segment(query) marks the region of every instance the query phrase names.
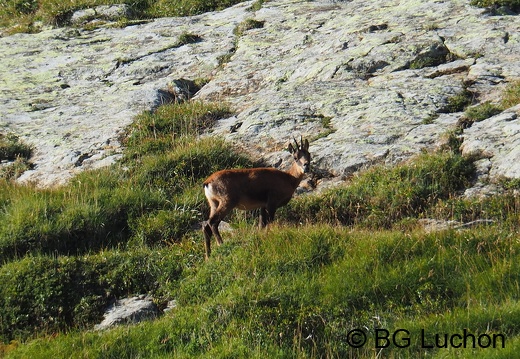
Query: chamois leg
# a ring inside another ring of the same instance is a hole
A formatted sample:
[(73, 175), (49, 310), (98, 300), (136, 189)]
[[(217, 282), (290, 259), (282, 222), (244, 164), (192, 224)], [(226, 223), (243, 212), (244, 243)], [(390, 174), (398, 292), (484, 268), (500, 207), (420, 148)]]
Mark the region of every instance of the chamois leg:
[(259, 222), (259, 228), (264, 228), (267, 224), (267, 212), (266, 208), (262, 207), (260, 211)]
[(211, 251), (211, 241), (212, 231), (208, 221), (205, 221), (203, 224), (203, 231), (205, 239), (205, 253), (206, 259), (208, 259), (210, 255)]
[(259, 224), (260, 228), (264, 228), (265, 227), (274, 220), (274, 216), (276, 211), (276, 207), (271, 205), (266, 206), (268, 207), (262, 207), (260, 213), (260, 217)]
[(212, 208), (209, 219), (205, 224), (203, 228), (205, 237), (206, 258), (209, 258), (211, 251), (210, 245), (211, 233), (216, 237), (217, 245), (222, 245), (223, 241), (218, 228), (220, 223), (226, 216), (234, 207), (229, 205), (224, 205), (220, 204), (214, 211), (212, 206)]
[(218, 207), (219, 207), (219, 202), (208, 197), (208, 201), (210, 206), (210, 212), (208, 220), (204, 222), (202, 227), (205, 240), (205, 253), (206, 259), (208, 259), (210, 255), (211, 251), (211, 236), (213, 235), (213, 231), (211, 227), (210, 220), (212, 218), (214, 218), (216, 212)]

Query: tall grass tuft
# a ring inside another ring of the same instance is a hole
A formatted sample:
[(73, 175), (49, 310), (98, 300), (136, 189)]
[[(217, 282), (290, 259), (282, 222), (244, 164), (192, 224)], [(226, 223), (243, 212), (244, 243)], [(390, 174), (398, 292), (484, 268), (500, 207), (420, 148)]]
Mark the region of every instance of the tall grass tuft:
[(145, 112), (137, 116), (133, 123), (127, 130), (127, 134), (124, 140), (126, 148), (126, 156), (133, 157), (144, 154), (152, 154), (159, 153), (173, 149), (178, 145), (184, 145), (188, 142), (193, 142), (193, 137), (196, 137), (209, 128), (212, 127), (216, 120), (231, 115), (231, 111), (227, 106), (220, 104), (204, 103), (200, 101), (192, 101), (183, 103), (160, 106), (156, 111), (150, 112)]
[(307, 223), (327, 223), (345, 225), (359, 225), (369, 228), (388, 228), (397, 222), (408, 217), (417, 217), (434, 203), (441, 199), (447, 199), (453, 197), (469, 183), (474, 173), (472, 161), (452, 152), (442, 152), (435, 154), (422, 154), (412, 161), (390, 168), (383, 166), (374, 167), (354, 176), (348, 185), (335, 188), (317, 196), (303, 196), (292, 201), (286, 208), (281, 210), (281, 216), (291, 221)]
[[(510, 83), (506, 88), (503, 95), (501, 103), (502, 108), (506, 109), (517, 105), (520, 104), (520, 81), (517, 81)], [(520, 10), (520, 3), (519, 1), (517, 5), (519, 10)]]
[(31, 158), (32, 152), (32, 147), (22, 142), (19, 137), (11, 133), (5, 134), (0, 133), (0, 161), (9, 160), (7, 161), (12, 161), (20, 157), (27, 159)]

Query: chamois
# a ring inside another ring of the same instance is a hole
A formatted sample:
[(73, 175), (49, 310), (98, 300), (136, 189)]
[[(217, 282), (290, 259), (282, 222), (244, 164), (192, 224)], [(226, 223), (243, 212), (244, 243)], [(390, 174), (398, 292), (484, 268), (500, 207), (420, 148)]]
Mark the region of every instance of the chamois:
[(230, 169), (216, 172), (206, 179), (203, 185), (205, 194), (210, 206), (209, 220), (203, 223), (203, 230), (205, 241), (206, 260), (211, 254), (210, 240), (213, 233), (219, 246), (223, 243), (218, 227), (220, 222), (235, 208), (243, 210), (250, 210), (260, 208), (259, 227), (263, 228), (273, 220), (277, 209), (287, 204), (301, 181), (305, 173), (309, 173), (311, 157), (308, 151), (309, 147), (309, 142), (300, 138), (300, 146), (294, 138), (295, 146), (288, 144), (288, 150), (293, 155), (294, 163), (288, 171), (283, 171), (272, 168)]

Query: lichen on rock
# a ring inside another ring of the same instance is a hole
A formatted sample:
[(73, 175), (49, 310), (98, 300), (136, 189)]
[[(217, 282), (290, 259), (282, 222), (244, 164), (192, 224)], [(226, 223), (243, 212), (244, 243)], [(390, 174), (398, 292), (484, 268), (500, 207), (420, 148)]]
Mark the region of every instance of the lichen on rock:
[[(0, 38), (0, 45), (4, 50), (0, 55), (1, 92), (0, 122), (34, 146), (34, 169), (22, 176), (23, 180), (37, 180), (43, 185), (57, 185), (85, 167), (119, 154), (118, 134), (140, 111), (149, 110), (165, 101), (164, 92), (177, 79), (209, 79), (208, 83), (193, 96), (203, 101), (225, 101), (235, 109), (235, 117), (220, 122), (212, 131), (272, 164), (288, 157), (284, 150), (287, 140), (300, 135), (312, 139), (311, 148), (316, 168), (341, 176), (376, 163), (395, 163), (440, 145), (448, 132), (457, 128), (463, 109), (447, 106), (454, 97), (469, 92), (469, 103), (497, 100), (505, 84), (518, 79), (520, 60), (518, 49), (520, 16), (491, 16), (462, 0), (446, 2), (413, 0), (372, 2), (356, 0), (346, 2), (274, 0), (250, 11), (250, 1), (222, 11), (184, 18), (165, 18), (125, 28), (101, 28), (90, 30), (65, 28)], [(492, 174), (520, 177), (520, 170), (499, 171), (499, 158), (511, 158), (515, 150), (490, 157)], [(179, 40), (186, 33), (197, 35), (198, 41), (185, 43)], [(462, 137), (468, 142), (475, 128)], [(237, 33), (237, 27), (254, 24)], [(77, 167), (79, 156), (86, 156)], [(229, 131), (236, 122), (242, 125)]]

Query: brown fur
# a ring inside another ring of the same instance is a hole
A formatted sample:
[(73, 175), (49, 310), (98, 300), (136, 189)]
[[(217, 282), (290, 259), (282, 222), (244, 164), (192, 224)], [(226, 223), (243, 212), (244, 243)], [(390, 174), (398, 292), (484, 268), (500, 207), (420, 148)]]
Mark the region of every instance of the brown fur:
[(215, 235), (218, 246), (223, 243), (218, 228), (219, 223), (235, 208), (243, 210), (261, 209), (259, 225), (264, 227), (273, 220), (277, 208), (284, 206), (290, 201), (294, 192), (303, 178), (304, 174), (309, 171), (310, 157), (308, 150), (309, 142), (301, 140), (301, 147), (296, 142), (296, 147), (289, 145), (289, 150), (293, 155), (295, 161), (290, 169), (286, 172), (271, 168), (236, 169), (222, 170), (211, 175), (204, 183), (204, 190), (210, 206), (210, 213), (208, 221), (203, 224), (203, 231), (205, 238), (206, 259), (211, 255), (210, 242), (211, 236)]

